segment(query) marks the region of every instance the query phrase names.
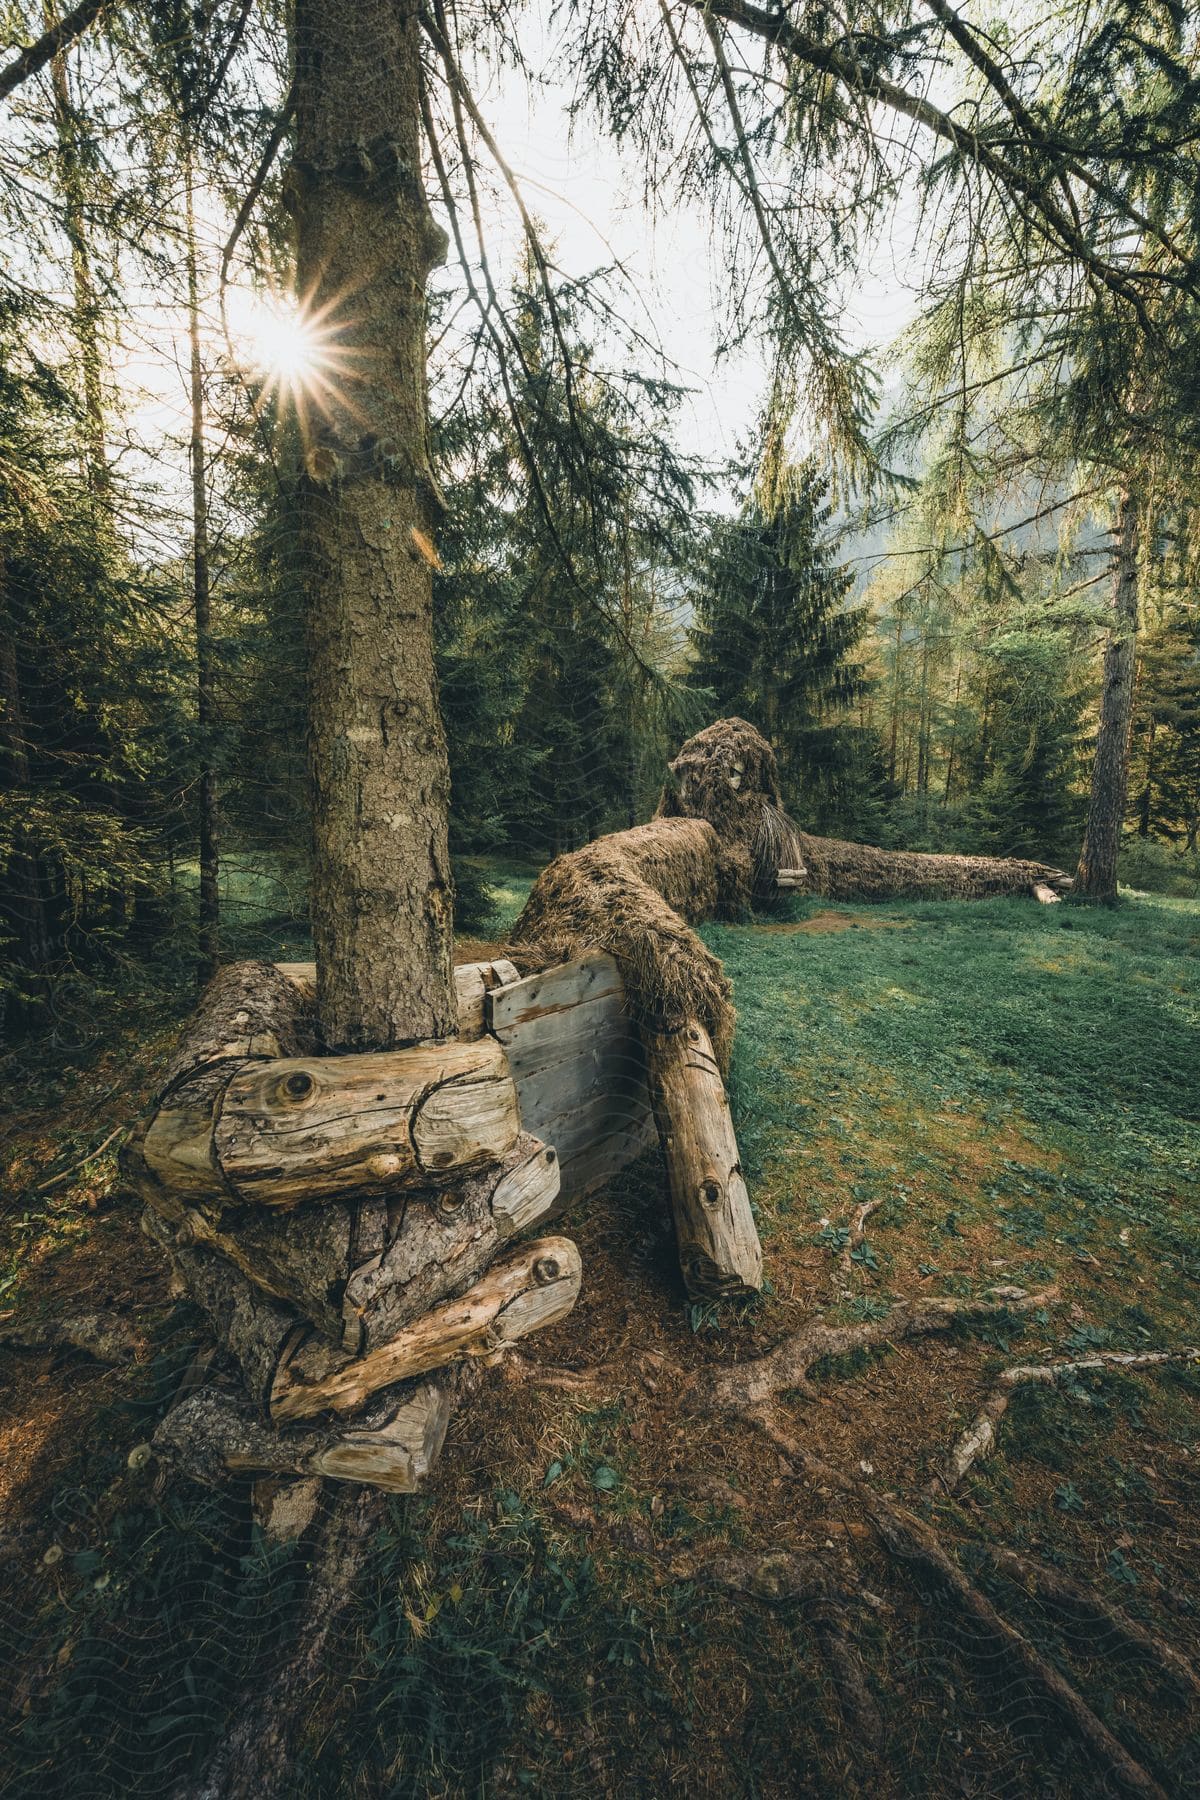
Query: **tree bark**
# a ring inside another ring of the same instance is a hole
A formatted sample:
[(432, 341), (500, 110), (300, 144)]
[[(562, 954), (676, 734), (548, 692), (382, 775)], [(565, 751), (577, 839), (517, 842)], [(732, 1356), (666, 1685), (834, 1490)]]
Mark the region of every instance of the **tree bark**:
[(198, 978), (205, 983), (216, 973), (219, 956), (219, 829), (217, 784), (214, 763), (215, 705), (215, 666), (212, 621), (203, 366), (201, 352), (198, 255), (194, 208), (194, 165), (190, 120), (181, 124), (185, 137), (185, 220), (189, 342), (190, 430), (193, 542), (193, 598), (197, 677), (197, 715), (200, 755), (199, 786), (199, 867)]
[(299, 401), (304, 456), (299, 496), (301, 548), (309, 627), (310, 751), (314, 812), (313, 926), (318, 968), (318, 1012), (332, 1050), (389, 1048), (454, 1034), (451, 887), (447, 832), (449, 775), (435, 671), (432, 624), (432, 530), (442, 507), (429, 464), (426, 414), (424, 289), (428, 273), (444, 257), (445, 239), (430, 215), (420, 178), (417, 0), (296, 0), (296, 136), (286, 195), (296, 219), (298, 281), (302, 307), (322, 341), (320, 377)]
[(1119, 502), (1112, 621), (1104, 661), (1100, 716), (1085, 832), (1074, 885), (1076, 895), (1110, 904), (1117, 898), (1117, 865), (1127, 796), (1138, 618), (1138, 566), (1139, 510), (1135, 495), (1125, 489)]
[[(84, 189), (74, 108), (71, 99), (65, 47), (53, 54), (50, 66), (58, 156), (59, 183), (63, 197), (66, 232), (71, 251), (74, 310), (74, 328), (80, 351), (87, 455), (86, 472), (89, 486), (95, 498), (106, 504), (111, 503), (111, 474), (107, 458), (98, 307), (88, 236)], [(43, 0), (43, 23), (50, 34), (60, 25), (54, 0)]]

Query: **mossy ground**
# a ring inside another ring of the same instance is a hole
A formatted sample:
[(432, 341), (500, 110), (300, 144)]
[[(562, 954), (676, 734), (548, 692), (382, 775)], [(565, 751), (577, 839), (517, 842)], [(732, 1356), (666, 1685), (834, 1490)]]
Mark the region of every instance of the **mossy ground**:
[[(825, 1368), (816, 1399), (791, 1406), (792, 1428), (825, 1457), (915, 1507), (936, 1461), (1008, 1363), (1197, 1340), (1200, 907), (1142, 897), (1108, 913), (1005, 902), (860, 908), (803, 901), (757, 926), (705, 928), (732, 978), (740, 1017), (731, 1094), (766, 1251), (771, 1289), (751, 1308), (687, 1308), (653, 1158), (567, 1223), (584, 1250), (585, 1292), (573, 1317), (530, 1347), (531, 1362), (604, 1369), (591, 1391), (565, 1392), (495, 1375), (457, 1419), (430, 1498), (389, 1502), (357, 1599), (328, 1655), (294, 1776), (296, 1795), (689, 1794), (1095, 1795), (1098, 1782), (1048, 1716), (1006, 1703), (944, 1612), (903, 1578), (837, 1496), (799, 1482), (755, 1434), (684, 1410), (667, 1368), (700, 1369), (753, 1353), (817, 1310), (848, 1319), (879, 1315), (899, 1296), (1058, 1285), (1059, 1308)], [(136, 1306), (147, 1353), (124, 1371), (33, 1353), (11, 1353), (4, 1383), (4, 1664), (17, 1723), (6, 1754), (14, 1794), (161, 1795), (188, 1772), (294, 1628), (303, 1590), (301, 1559), (255, 1538), (244, 1501), (128, 1471), (125, 1457), (163, 1411), (202, 1332), (194, 1312), (172, 1301), (106, 1154), (49, 1191), (37, 1192), (135, 1109), (171, 1036), (169, 1015), (108, 1020), (66, 1073), (5, 1071), (9, 1113), (2, 1306)], [(1200, 1380), (1185, 1368), (1021, 1394), (1002, 1426), (999, 1453), (929, 1515), (968, 1567), (973, 1543), (1006, 1542), (1088, 1579), (1195, 1657), (1200, 1644)], [(856, 1628), (887, 1733), (883, 1771), (865, 1781), (810, 1622), (801, 1613), (721, 1596), (702, 1578), (705, 1565), (736, 1547), (806, 1550), (865, 1601)], [(1002, 1610), (1077, 1677), (1089, 1700), (1175, 1795), (1200, 1788), (1195, 1722), (1140, 1668), (1002, 1582), (980, 1575)], [(865, 1199), (883, 1199), (848, 1275), (840, 1259), (846, 1221)]]

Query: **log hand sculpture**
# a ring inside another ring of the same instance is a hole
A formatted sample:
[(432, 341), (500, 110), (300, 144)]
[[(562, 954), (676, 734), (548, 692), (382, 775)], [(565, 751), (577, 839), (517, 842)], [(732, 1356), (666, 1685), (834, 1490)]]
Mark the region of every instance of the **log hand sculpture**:
[(517, 976), (511, 965), (470, 965), (456, 973), (467, 1039), (373, 1055), (320, 1057), (308, 1022), (309, 970), (246, 962), (219, 972), (180, 1042), (156, 1109), (124, 1155), (125, 1173), (145, 1201), (144, 1228), (169, 1256), (179, 1283), (202, 1308), (241, 1379), (242, 1395), (214, 1388), (192, 1395), (159, 1427), (157, 1449), (202, 1480), (230, 1474), (323, 1475), (407, 1493), (428, 1473), (444, 1438), (460, 1363), (497, 1353), (531, 1331), (565, 1316), (580, 1292), (580, 1258), (569, 1239), (551, 1238), (494, 1261), (509, 1241), (548, 1214), (560, 1191), (557, 1151), (522, 1129), (516, 1088), (503, 1047), (483, 1029), (483, 998), (498, 981)]
[(206, 1480), (226, 1471), (331, 1476), (411, 1492), (438, 1455), (461, 1365), (493, 1358), (526, 1334), (566, 1316), (580, 1291), (580, 1254), (568, 1238), (510, 1241), (600, 1185), (658, 1140), (663, 1151), (685, 1285), (693, 1298), (745, 1296), (761, 1289), (764, 1265), (723, 1082), (734, 1035), (729, 981), (691, 927), (709, 918), (742, 916), (753, 900), (798, 891), (850, 899), (1021, 894), (1052, 904), (1069, 882), (1044, 863), (882, 851), (799, 832), (782, 808), (774, 754), (753, 726), (734, 718), (707, 728), (681, 748), (654, 820), (559, 858), (544, 869), (514, 930), (511, 957), (456, 969), (460, 1030), (456, 1040), (373, 1055), (321, 1056), (307, 1015), (316, 990), (312, 965), (241, 963), (219, 973), (176, 1050), (156, 1112), (125, 1152), (125, 1171), (146, 1202), (145, 1228), (164, 1249), (240, 1374), (244, 1395), (214, 1389), (189, 1397), (159, 1428), (159, 1447)]

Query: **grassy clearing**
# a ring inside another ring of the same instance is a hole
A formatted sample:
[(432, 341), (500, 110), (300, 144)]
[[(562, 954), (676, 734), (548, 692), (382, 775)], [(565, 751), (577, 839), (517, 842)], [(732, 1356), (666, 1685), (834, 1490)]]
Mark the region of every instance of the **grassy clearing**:
[[(453, 1426), (433, 1495), (389, 1504), (353, 1611), (331, 1649), (295, 1774), (296, 1795), (718, 1794), (1093, 1795), (1098, 1785), (1049, 1718), (1013, 1729), (940, 1608), (923, 1602), (836, 1499), (797, 1483), (751, 1434), (691, 1415), (653, 1358), (695, 1371), (759, 1349), (815, 1310), (850, 1319), (882, 1314), (896, 1296), (1058, 1283), (1061, 1309), (829, 1367), (793, 1422), (819, 1453), (915, 1505), (932, 1467), (1006, 1364), (1194, 1338), (1200, 1230), (1195, 1208), (1200, 1081), (1197, 905), (1142, 899), (1109, 914), (1021, 905), (845, 907), (802, 901), (757, 926), (705, 928), (733, 978), (739, 1018), (732, 1096), (766, 1249), (771, 1291), (749, 1309), (685, 1307), (654, 1158), (568, 1223), (584, 1251), (585, 1289), (575, 1314), (536, 1345), (537, 1361), (615, 1370), (596, 1393), (562, 1393), (495, 1376)], [(18, 1720), (7, 1759), (15, 1795), (159, 1795), (198, 1764), (238, 1697), (262, 1679), (302, 1600), (302, 1560), (255, 1538), (243, 1496), (214, 1496), (125, 1467), (129, 1448), (150, 1434), (202, 1333), (194, 1312), (171, 1301), (105, 1157), (42, 1199), (57, 1225), (11, 1210), (2, 1223), (29, 1302), (138, 1305), (148, 1352), (132, 1369), (99, 1372), (81, 1358), (11, 1357), (1, 1400), (7, 1606), (0, 1648)], [(931, 1515), (964, 1560), (995, 1539), (1083, 1576), (1195, 1657), (1200, 1649), (1200, 1379), (1186, 1367), (1150, 1376), (1083, 1377), (1062, 1391), (1023, 1391), (1003, 1425), (999, 1452)], [(739, 1548), (797, 1550), (820, 1558), (845, 1587), (866, 1594), (855, 1628), (887, 1734), (886, 1776), (863, 1776), (809, 1617), (713, 1592), (705, 1567)], [(996, 1575), (978, 1575), (999, 1606), (1049, 1654), (1073, 1666), (1090, 1702), (1178, 1796), (1200, 1790), (1200, 1747), (1189, 1718), (1149, 1676)], [(19, 1112), (27, 1177), (66, 1126), (84, 1147), (107, 1130), (114, 1083), (149, 1082), (154, 1053), (112, 1042), (58, 1094)], [(856, 1205), (884, 1199), (847, 1274), (839, 1256)], [(512, 868), (498, 882), (515, 917), (529, 872)]]
[(1200, 1228), (1196, 1216), (1200, 1107), (1200, 996), (1195, 977), (1200, 905), (1145, 897), (1111, 912), (998, 901), (968, 907), (924, 904), (829, 909), (812, 900), (791, 903), (787, 920), (745, 929), (711, 926), (703, 933), (733, 978), (740, 1021), (731, 1086), (741, 1143), (768, 1238), (830, 1233), (832, 1250), (849, 1201), (885, 1200), (869, 1231), (871, 1288), (965, 1292), (989, 1286), (1002, 1259), (1009, 1279), (1037, 1285), (1073, 1261), (1089, 1276), (1104, 1328), (1117, 1330), (1130, 1303), (1147, 1315), (1132, 1339), (1190, 1328), (1200, 1270)]

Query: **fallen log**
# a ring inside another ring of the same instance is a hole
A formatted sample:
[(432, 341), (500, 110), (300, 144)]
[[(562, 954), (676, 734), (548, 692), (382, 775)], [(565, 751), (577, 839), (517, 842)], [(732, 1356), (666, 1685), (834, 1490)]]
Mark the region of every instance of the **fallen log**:
[(683, 1275), (689, 1294), (698, 1297), (730, 1297), (759, 1291), (763, 1276), (762, 1252), (741, 1167), (728, 1101), (710, 1039), (702, 1024), (692, 1019), (680, 1033), (645, 1035), (653, 1104), (665, 1156)]
[(461, 1298), (441, 1305), (401, 1330), (392, 1340), (358, 1358), (330, 1356), (328, 1346), (311, 1336), (286, 1347), (273, 1382), (270, 1406), (272, 1419), (281, 1422), (313, 1417), (322, 1411), (351, 1412), (381, 1388), (456, 1362), (490, 1356), (532, 1332), (566, 1317), (579, 1294), (582, 1261), (573, 1241), (555, 1237), (536, 1241), (502, 1264), (496, 1264)]

